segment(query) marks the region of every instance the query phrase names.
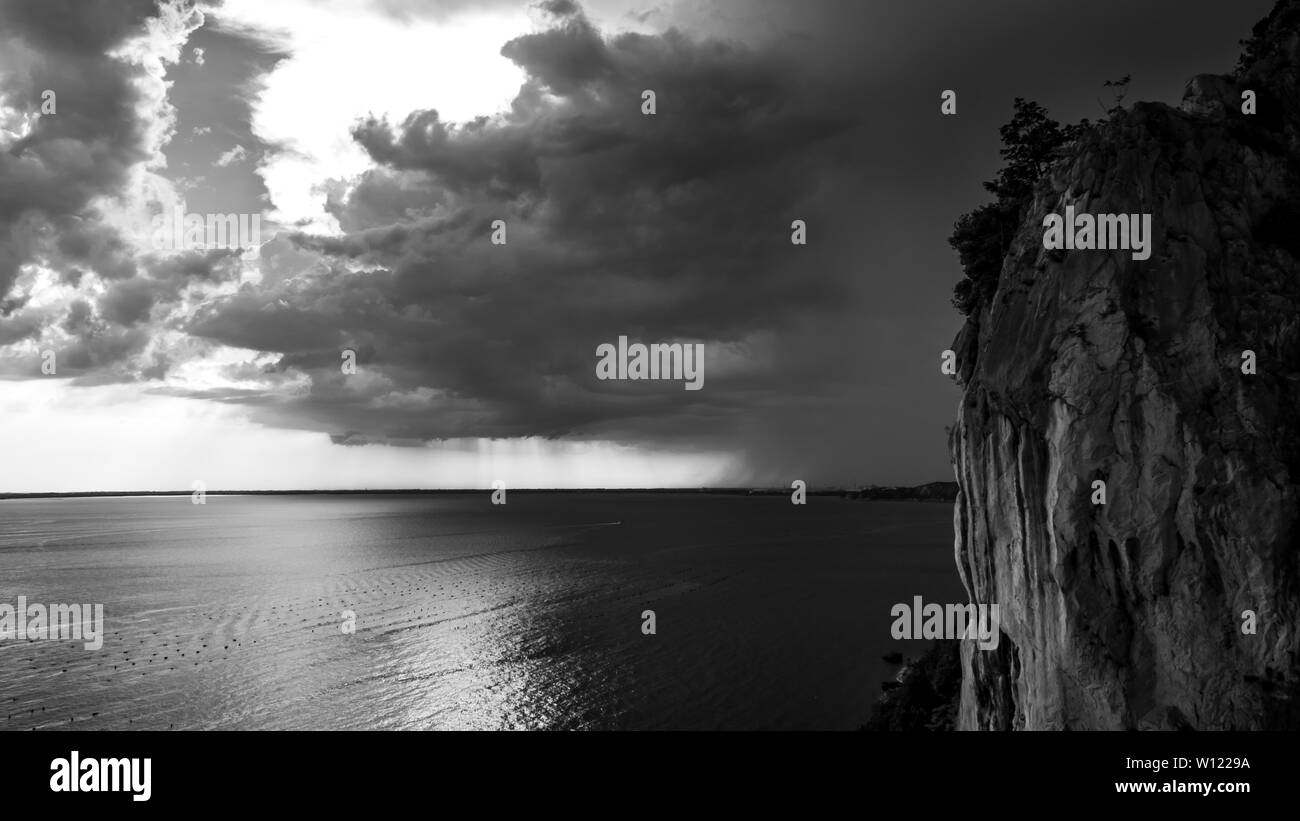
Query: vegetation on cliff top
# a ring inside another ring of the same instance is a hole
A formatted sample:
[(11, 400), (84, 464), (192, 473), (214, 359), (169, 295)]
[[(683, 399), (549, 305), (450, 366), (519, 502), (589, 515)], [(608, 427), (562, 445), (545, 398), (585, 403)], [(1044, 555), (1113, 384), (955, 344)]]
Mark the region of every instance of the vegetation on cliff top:
[(1031, 199), (1034, 186), (1065, 144), (1072, 140), (1089, 124), (1087, 120), (1073, 126), (1063, 126), (1048, 116), (1047, 110), (1038, 103), (1017, 97), (1014, 102), (1014, 116), (1000, 130), (1003, 147), (999, 152), (1005, 163), (992, 181), (984, 183), (984, 188), (995, 196), (995, 200), (961, 216), (956, 223), (949, 243), (958, 253), (965, 277), (954, 287), (953, 304), (964, 315), (975, 313), (994, 295), (1004, 258)]
[[(1062, 147), (1093, 125), (1087, 119), (1066, 127), (1049, 117), (1046, 109), (1038, 103), (1016, 97), (1013, 118), (999, 130), (1003, 145), (1000, 154), (1006, 165), (983, 187), (996, 198), (959, 217), (948, 242), (958, 253), (964, 275), (954, 288), (952, 303), (963, 315), (977, 314), (996, 291), (1002, 263), (1032, 196), (1033, 188)], [(1273, 32), (1300, 28), (1300, 4), (1290, 0), (1280, 0), (1269, 13), (1253, 27), (1251, 38), (1240, 41), (1242, 51), (1232, 76), (1243, 80), (1259, 60), (1267, 60), (1280, 46)], [(1116, 90), (1113, 105), (1105, 110), (1108, 116), (1120, 112), (1130, 77), (1103, 84)], [(1286, 211), (1278, 221), (1293, 226), (1296, 212)], [(1294, 232), (1278, 231), (1293, 238)]]
[[(953, 304), (964, 316), (976, 313), (995, 293), (1004, 257), (1031, 201), (1034, 188), (1052, 162), (1060, 156), (1061, 149), (1095, 124), (1086, 119), (1072, 125), (1063, 125), (1050, 117), (1046, 109), (1038, 103), (1017, 97), (1013, 104), (1013, 118), (999, 129), (1003, 147), (999, 152), (1005, 163), (994, 178), (983, 186), (996, 199), (961, 216), (955, 224), (949, 243), (958, 253), (965, 277), (954, 287)], [(1105, 114), (1112, 116), (1122, 111), (1131, 76), (1127, 75), (1118, 80), (1106, 81), (1104, 87), (1113, 89), (1114, 99)]]

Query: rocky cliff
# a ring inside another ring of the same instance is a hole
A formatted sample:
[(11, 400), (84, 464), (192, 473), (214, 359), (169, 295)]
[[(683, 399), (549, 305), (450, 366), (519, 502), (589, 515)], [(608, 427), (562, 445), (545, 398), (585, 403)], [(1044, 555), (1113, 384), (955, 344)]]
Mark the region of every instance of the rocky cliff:
[[(1003, 635), (995, 651), (962, 642), (963, 681), (959, 725), (962, 729), (1300, 728), (1300, 507), (1300, 82), (1300, 0), (1284, 0), (1259, 27), (1236, 75), (1195, 77), (1180, 108), (1141, 102), (1082, 134), (1042, 179), (1003, 265), (996, 296), (969, 318), (954, 344), (963, 396), (950, 444), (960, 490), (955, 508), (956, 560), (972, 601), (1000, 604)], [(1152, 254), (1144, 261), (1123, 250), (1044, 250), (1043, 219), (1072, 205), (1077, 213), (1152, 214)], [(1255, 92), (1256, 114), (1242, 113), (1246, 90)], [(1095, 503), (1097, 480), (1105, 482), (1105, 504)]]

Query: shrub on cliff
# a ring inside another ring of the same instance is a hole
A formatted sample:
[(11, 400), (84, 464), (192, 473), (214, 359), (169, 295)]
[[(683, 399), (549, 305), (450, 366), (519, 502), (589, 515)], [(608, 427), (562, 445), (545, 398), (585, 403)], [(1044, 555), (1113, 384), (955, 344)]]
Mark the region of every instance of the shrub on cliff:
[(1286, 0), (1279, 0), (1267, 16), (1256, 23), (1252, 30), (1252, 37), (1238, 42), (1243, 48), (1233, 74), (1239, 79), (1244, 78), (1257, 61), (1282, 47), (1277, 38), (1270, 36), (1270, 32), (1300, 28), (1300, 5)]
[(964, 316), (974, 313), (993, 296), (996, 289), (1003, 259), (1032, 195), (1034, 186), (1063, 145), (1071, 140), (1089, 123), (1086, 119), (1078, 125), (1064, 126), (1049, 117), (1045, 108), (1032, 101), (1016, 97), (1013, 118), (999, 129), (1003, 146), (999, 153), (1006, 163), (993, 180), (985, 183), (983, 187), (997, 199), (961, 216), (957, 221), (948, 243), (958, 252), (965, 276), (954, 288), (953, 304)]

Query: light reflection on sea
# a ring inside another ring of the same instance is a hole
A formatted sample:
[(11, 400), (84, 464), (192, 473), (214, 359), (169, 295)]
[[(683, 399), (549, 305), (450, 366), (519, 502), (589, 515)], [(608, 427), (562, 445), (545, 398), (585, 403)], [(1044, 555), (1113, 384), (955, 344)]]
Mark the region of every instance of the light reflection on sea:
[[(206, 505), (191, 505), (189, 497), (0, 500), (0, 602), (103, 603), (107, 625), (103, 649), (91, 653), (75, 642), (0, 640), (0, 729), (380, 729), (853, 728), (864, 719), (890, 669), (879, 658), (899, 645), (889, 640), (890, 606), (918, 595), (937, 601), (964, 601), (951, 562), (951, 507), (940, 504), (855, 502), (821, 497), (797, 507), (784, 497), (643, 494), (511, 495), (506, 506), (492, 506), (487, 493), (469, 496), (209, 496)], [(641, 613), (656, 611), (657, 635), (642, 635)], [(356, 613), (356, 633), (343, 633), (344, 610)]]

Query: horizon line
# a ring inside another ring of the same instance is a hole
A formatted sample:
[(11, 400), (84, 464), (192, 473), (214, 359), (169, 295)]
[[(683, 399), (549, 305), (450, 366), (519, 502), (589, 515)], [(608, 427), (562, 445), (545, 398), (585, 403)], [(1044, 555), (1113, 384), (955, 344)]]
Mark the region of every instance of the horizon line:
[[(576, 488), (532, 487), (506, 488), (507, 492), (522, 493), (703, 493), (784, 494), (792, 492), (794, 488), (765, 486), (700, 486), (696, 487), (586, 487)], [(496, 489), (489, 486), (466, 488), (294, 489), (244, 489), (202, 490), (203, 495), (398, 495), (493, 493)], [(46, 498), (157, 496), (192, 496), (197, 490), (181, 490), (40, 491), (24, 492), (0, 492), (0, 500)], [(831, 494), (855, 492), (878, 489), (911, 490), (937, 485), (956, 484), (952, 481), (934, 481), (915, 485), (810, 486), (804, 491), (809, 494)]]

